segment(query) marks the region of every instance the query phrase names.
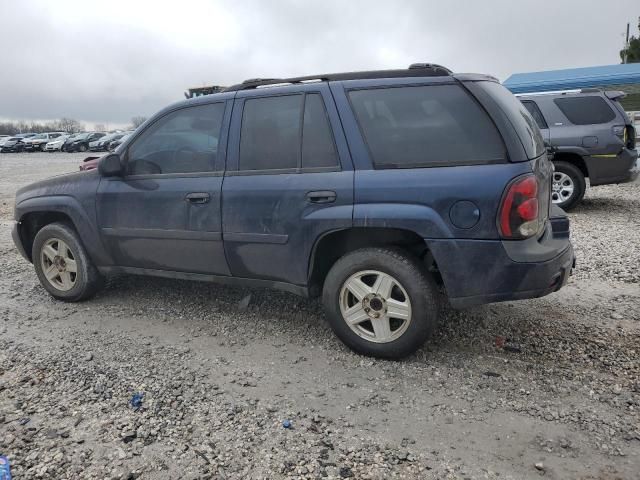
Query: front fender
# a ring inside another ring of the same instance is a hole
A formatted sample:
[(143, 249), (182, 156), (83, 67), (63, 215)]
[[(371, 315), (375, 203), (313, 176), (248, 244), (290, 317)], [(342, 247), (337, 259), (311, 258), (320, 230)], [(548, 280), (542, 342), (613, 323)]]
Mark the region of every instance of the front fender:
[(68, 195), (49, 195), (24, 199), (15, 206), (15, 219), (19, 224), (24, 220), (26, 216), (32, 213), (59, 213), (68, 217), (72, 222), (74, 227), (78, 233), (83, 244), (89, 255), (96, 265), (110, 265), (113, 263), (104, 246), (97, 232), (95, 215), (92, 210), (89, 214), (76, 198)]

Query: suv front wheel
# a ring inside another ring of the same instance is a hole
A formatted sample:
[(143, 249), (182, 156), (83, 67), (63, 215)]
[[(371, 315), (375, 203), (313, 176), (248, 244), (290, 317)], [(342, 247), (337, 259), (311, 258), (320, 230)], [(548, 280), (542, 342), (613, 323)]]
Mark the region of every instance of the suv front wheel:
[(32, 252), (32, 259), (38, 277), (43, 287), (56, 299), (71, 302), (81, 301), (94, 295), (103, 283), (103, 279), (88, 255), (74, 229), (66, 224), (62, 223), (51, 223), (39, 230), (35, 237)]
[(439, 309), (439, 294), (433, 280), (419, 260), (400, 249), (390, 248), (364, 248), (345, 255), (336, 262), (328, 274), (324, 283), (323, 300), (329, 323), (336, 334), (347, 346), (358, 353), (381, 358), (397, 359), (412, 354), (431, 336), (437, 324)]
[(562, 161), (553, 162), (556, 169), (553, 174), (552, 193), (552, 202), (564, 210), (569, 210), (575, 206), (584, 196), (586, 189), (585, 177), (579, 168), (570, 163)]

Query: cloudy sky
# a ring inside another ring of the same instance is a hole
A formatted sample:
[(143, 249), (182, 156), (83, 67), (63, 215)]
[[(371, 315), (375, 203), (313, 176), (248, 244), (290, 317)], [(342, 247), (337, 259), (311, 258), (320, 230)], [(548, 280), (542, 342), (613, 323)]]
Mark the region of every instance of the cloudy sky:
[(90, 123), (126, 124), (135, 115), (149, 116), (167, 104), (180, 99), (187, 87), (234, 83), (247, 78), (291, 76), (326, 72), (405, 67), (417, 61), (440, 63), (458, 72), (490, 73), (504, 81), (511, 73), (618, 63), (627, 21), (636, 35), (640, 4), (637, 0), (548, 0), (368, 1), (328, 0), (235, 1), (193, 0), (165, 1), (121, 0), (97, 1), (67, 0), (0, 0), (0, 42), (3, 60), (0, 72), (0, 118), (22, 120), (72, 117)]

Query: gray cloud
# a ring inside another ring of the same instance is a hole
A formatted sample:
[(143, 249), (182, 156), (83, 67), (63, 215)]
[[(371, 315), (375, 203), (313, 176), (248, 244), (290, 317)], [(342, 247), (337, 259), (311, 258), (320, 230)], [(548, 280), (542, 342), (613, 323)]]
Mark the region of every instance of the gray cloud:
[(443, 64), (454, 70), (489, 73), (503, 79), (516, 72), (617, 63), (626, 21), (633, 23), (640, 12), (635, 0), (611, 2), (576, 0), (559, 2), (494, 0), (481, 2), (471, 1), (338, 1), (308, 2), (288, 0), (270, 2), (185, 0), (178, 2), (152, 2), (113, 0), (98, 3), (75, 0), (22, 2), (0, 1), (0, 18), (3, 24), (0, 34), (4, 60), (0, 78), (0, 118), (25, 119), (50, 119), (66, 116), (93, 122), (126, 123), (133, 115), (149, 115), (169, 103), (180, 99), (185, 88), (208, 84), (229, 84), (253, 77), (273, 77), (348, 70), (403, 67), (414, 61), (428, 61)]

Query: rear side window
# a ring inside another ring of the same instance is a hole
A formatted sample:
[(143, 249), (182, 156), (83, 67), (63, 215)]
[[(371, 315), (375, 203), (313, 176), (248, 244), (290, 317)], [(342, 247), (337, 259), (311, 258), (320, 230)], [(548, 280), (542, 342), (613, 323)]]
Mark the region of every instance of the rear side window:
[(330, 167), (336, 166), (338, 162), (335, 146), (325, 106), (320, 94), (306, 94), (303, 124), (302, 155), (302, 167), (307, 168)]
[(241, 130), (240, 153), (240, 170), (264, 170), (335, 167), (339, 164), (331, 129), (324, 103), (319, 93), (302, 94), (273, 97), (253, 98), (245, 101)]
[(435, 85), (354, 90), (348, 94), (361, 129), (370, 150), (376, 168), (403, 168), (493, 163), (503, 161), (506, 157), (504, 144), (496, 128), (486, 113), (464, 89), (457, 85)]
[(537, 124), (540, 129), (544, 129), (549, 128), (539, 108), (535, 102), (526, 100), (528, 101), (522, 101), (523, 104), (527, 109)]
[(300, 124), (302, 108), (303, 94), (286, 96), (255, 98), (246, 100), (244, 106), (241, 132), (240, 155), (240, 170), (289, 169), (298, 167), (300, 151)]
[(615, 113), (602, 97), (596, 96), (587, 96), (583, 97), (570, 97), (553, 99), (555, 103), (571, 123), (575, 125), (583, 125), (607, 123), (615, 119)]

